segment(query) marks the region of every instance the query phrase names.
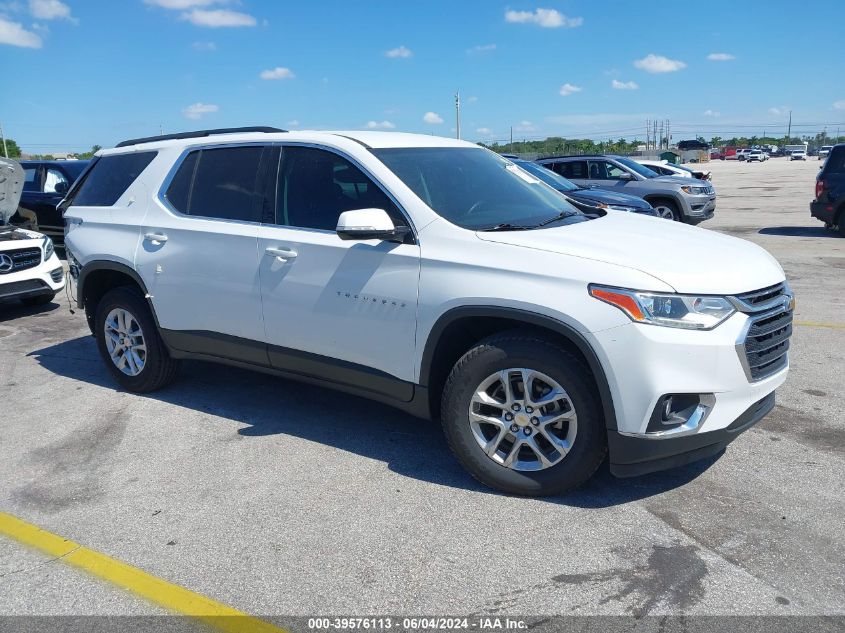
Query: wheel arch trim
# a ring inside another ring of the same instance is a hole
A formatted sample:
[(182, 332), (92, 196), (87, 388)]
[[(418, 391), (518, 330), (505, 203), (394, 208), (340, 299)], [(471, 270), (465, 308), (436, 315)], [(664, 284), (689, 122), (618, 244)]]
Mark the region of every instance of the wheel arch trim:
[(77, 290), (76, 302), (79, 309), (85, 308), (85, 283), (88, 277), (92, 273), (106, 270), (121, 273), (132, 279), (140, 288), (149, 307), (155, 323), (159, 328), (159, 322), (145, 283), (139, 274), (129, 266), (120, 262), (109, 260), (93, 260), (83, 265), (80, 270), (78, 278), (76, 282)]
[(497, 318), (510, 320), (526, 325), (540, 327), (552, 331), (565, 338), (576, 347), (585, 359), (596, 381), (607, 428), (613, 430), (618, 428), (612, 392), (605, 371), (599, 358), (589, 341), (573, 327), (553, 317), (521, 309), (502, 306), (479, 305), (452, 308), (440, 316), (435, 322), (428, 334), (422, 356), (418, 383), (428, 389), (436, 349), (444, 333), (450, 325), (459, 320), (467, 318)]

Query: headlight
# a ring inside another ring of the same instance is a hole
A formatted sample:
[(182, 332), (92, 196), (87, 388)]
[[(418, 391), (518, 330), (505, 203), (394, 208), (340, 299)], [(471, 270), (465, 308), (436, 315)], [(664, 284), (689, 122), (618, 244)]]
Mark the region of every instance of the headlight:
[(598, 208), (624, 212), (636, 212), (636, 209), (633, 207), (618, 205), (609, 205), (602, 203), (597, 203), (596, 205)]
[(54, 251), (54, 245), (52, 239), (46, 236), (43, 239), (44, 260), (46, 261), (53, 255)]
[(692, 195), (703, 195), (708, 193), (708, 188), (706, 187), (686, 186), (682, 186), (681, 189), (686, 193)]
[(590, 285), (589, 290), (591, 296), (619, 308), (635, 322), (686, 329), (707, 330), (713, 329), (737, 311), (726, 298), (713, 296), (675, 295), (646, 292)]

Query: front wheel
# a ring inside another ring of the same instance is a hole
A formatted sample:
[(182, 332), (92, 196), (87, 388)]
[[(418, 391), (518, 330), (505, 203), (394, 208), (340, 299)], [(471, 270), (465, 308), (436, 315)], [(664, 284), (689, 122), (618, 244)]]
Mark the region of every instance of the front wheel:
[(101, 299), (96, 308), (95, 331), (99, 352), (111, 374), (120, 385), (129, 391), (140, 393), (157, 390), (174, 380), (179, 362), (171, 358), (160, 336), (148, 305), (139, 292), (130, 287), (119, 287), (110, 291)]
[(512, 494), (539, 496), (558, 494), (574, 489), (591, 477), (602, 461), (606, 452), (606, 440), (603, 420), (589, 372), (577, 358), (558, 346), (530, 335), (513, 332), (490, 337), (469, 350), (456, 364), (449, 375), (442, 399), (441, 413), (443, 429), (450, 448), (471, 475), (485, 485)]
[(660, 217), (666, 219), (674, 221), (682, 221), (682, 216), (677, 206), (674, 202), (667, 200), (662, 200), (654, 203), (654, 208)]

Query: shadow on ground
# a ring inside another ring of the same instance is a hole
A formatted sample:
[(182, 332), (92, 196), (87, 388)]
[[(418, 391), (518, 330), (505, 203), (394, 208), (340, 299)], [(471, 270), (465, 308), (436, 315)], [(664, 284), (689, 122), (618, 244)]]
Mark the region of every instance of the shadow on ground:
[[(214, 364), (191, 361), (183, 363), (177, 383), (157, 392), (138, 396), (150, 398), (238, 423), (232, 432), (259, 442), (265, 436), (289, 434), (384, 462), (392, 471), (407, 477), (440, 485), (492, 494), (498, 494), (475, 482), (452, 457), (438, 424), (418, 419), (387, 406), (361, 398), (264, 374)], [(687, 466), (662, 473), (629, 479), (617, 479), (611, 475), (606, 461), (589, 482), (576, 492), (546, 501), (584, 508), (603, 508), (647, 498), (684, 485), (699, 476), (717, 460), (719, 456)], [(56, 374), (107, 389), (119, 390), (101, 361), (93, 337), (80, 337), (29, 353), (46, 369)]]
[(60, 297), (57, 295), (56, 299), (52, 302), (44, 305), (26, 306), (17, 300), (10, 300), (0, 301), (0, 322), (10, 321), (19, 318), (27, 316), (40, 316), (57, 309), (61, 307), (59, 301)]
[(806, 237), (811, 238), (822, 237), (839, 238), (838, 233), (827, 229), (820, 225), (819, 226), (809, 227), (784, 226), (780, 227), (768, 227), (760, 229), (758, 233), (764, 235), (769, 235), (793, 237)]

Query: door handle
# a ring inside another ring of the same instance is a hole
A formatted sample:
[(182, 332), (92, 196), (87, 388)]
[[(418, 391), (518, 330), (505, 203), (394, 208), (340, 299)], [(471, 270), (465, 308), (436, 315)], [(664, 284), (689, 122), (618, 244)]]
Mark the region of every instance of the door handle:
[(265, 249), (265, 254), (267, 255), (276, 257), (279, 261), (285, 262), (297, 258), (297, 252), (293, 250), (284, 248), (269, 247)]
[(158, 246), (162, 244), (168, 240), (167, 235), (159, 233), (145, 233), (145, 240), (150, 241), (153, 245)]

